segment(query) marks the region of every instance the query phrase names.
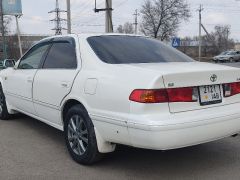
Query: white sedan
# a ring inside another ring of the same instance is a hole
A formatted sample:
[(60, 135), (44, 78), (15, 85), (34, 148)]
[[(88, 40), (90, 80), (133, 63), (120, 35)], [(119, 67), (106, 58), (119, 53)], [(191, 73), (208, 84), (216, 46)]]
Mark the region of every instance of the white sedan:
[(14, 68), (9, 68), (0, 72), (0, 118), (4, 120), (10, 118), (12, 114), (20, 112), (28, 115), (52, 126), (64, 132), (67, 147), (72, 158), (80, 164), (90, 164), (99, 160), (102, 154), (114, 151), (117, 143), (142, 148), (158, 150), (167, 150), (190, 146), (212, 141), (237, 134), (240, 130), (240, 70), (236, 68), (206, 63), (197, 62), (176, 50), (150, 38), (140, 36), (113, 34), (100, 34), (98, 35), (75, 35), (51, 37), (41, 41), (30, 49), (17, 63)]

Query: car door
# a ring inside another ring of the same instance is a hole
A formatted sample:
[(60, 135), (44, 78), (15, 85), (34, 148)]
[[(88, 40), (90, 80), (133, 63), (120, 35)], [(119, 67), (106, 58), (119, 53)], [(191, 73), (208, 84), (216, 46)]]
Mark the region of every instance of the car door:
[(237, 51), (237, 59), (239, 62), (240, 58), (240, 51)]
[(233, 52), (233, 58), (236, 62), (238, 60), (238, 56), (237, 52)]
[(52, 45), (44, 62), (42, 68), (38, 70), (34, 79), (33, 90), (33, 97), (34, 105), (38, 115), (42, 118), (46, 120), (53, 125), (61, 125), (61, 117), (60, 106), (63, 99), (71, 90), (72, 85), (75, 78), (78, 72), (77, 63), (75, 39), (71, 38), (58, 38), (52, 41)]
[(5, 78), (6, 92), (6, 96), (9, 103), (10, 104), (17, 109), (24, 112), (32, 114), (35, 114), (35, 110), (33, 105), (32, 96), (32, 90), (33, 80), (36, 73), (40, 65), (50, 46), (48, 42), (44, 42), (36, 45), (27, 52), (20, 60), (17, 67), (12, 69), (10, 73)]

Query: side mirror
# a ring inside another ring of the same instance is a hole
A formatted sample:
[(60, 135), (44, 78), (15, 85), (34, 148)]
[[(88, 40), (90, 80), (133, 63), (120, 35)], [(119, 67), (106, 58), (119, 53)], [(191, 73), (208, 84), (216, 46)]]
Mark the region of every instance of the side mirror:
[(13, 59), (9, 60), (5, 60), (3, 64), (3, 67), (6, 68), (12, 67), (12, 69), (15, 65), (15, 60), (11, 60)]
[(13, 68), (15, 69), (13, 70), (17, 70), (20, 62), (20, 60), (16, 61), (15, 60), (15, 64)]

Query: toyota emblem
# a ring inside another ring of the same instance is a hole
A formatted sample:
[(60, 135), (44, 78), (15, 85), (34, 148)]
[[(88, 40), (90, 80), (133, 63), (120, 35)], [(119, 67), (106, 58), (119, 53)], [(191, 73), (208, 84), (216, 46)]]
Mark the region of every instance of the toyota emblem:
[(217, 80), (217, 75), (213, 74), (210, 78), (210, 79), (212, 82), (216, 82)]

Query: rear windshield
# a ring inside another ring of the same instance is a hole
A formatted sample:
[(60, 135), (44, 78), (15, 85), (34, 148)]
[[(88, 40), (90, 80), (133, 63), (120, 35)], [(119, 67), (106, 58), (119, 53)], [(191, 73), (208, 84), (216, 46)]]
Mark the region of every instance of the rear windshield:
[(104, 62), (111, 64), (119, 64), (142, 63), (155, 63), (176, 62), (193, 62), (194, 60), (177, 50), (164, 44), (157, 40), (152, 39), (143, 37), (131, 36), (116, 36), (99, 36), (89, 37), (87, 40), (97, 56)]

